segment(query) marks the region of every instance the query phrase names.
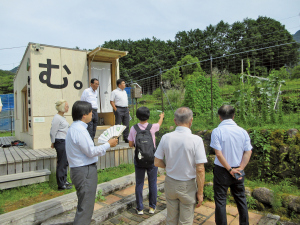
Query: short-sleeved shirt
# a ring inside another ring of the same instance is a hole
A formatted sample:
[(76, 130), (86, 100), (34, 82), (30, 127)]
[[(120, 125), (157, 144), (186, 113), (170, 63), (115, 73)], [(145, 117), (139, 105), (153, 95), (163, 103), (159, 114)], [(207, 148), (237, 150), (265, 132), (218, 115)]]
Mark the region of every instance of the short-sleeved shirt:
[(206, 163), (207, 161), (205, 150), (202, 138), (196, 135), (193, 135), (190, 129), (182, 126), (177, 126), (175, 131), (164, 135), (163, 136), (159, 144), (155, 153), (155, 157), (162, 160), (163, 160), (165, 156), (166, 171), (167, 175), (175, 180), (186, 181), (196, 178), (196, 164)]
[[(154, 145), (155, 148), (156, 146), (155, 137), (155, 133), (160, 130), (159, 129), (160, 127), (158, 123), (154, 123), (156, 124), (152, 124), (152, 126), (150, 130), (150, 134), (151, 133)], [(130, 132), (128, 138), (129, 141), (133, 141), (135, 143), (136, 134), (138, 133), (136, 131), (133, 125), (130, 130)], [(138, 123), (138, 125), (141, 130), (145, 130), (147, 127), (149, 123), (145, 123), (145, 124)]]
[[(248, 151), (252, 150), (251, 140), (246, 130), (240, 127), (231, 119), (226, 119), (221, 122), (218, 127), (213, 130), (211, 137), (211, 141), (210, 146), (215, 149), (221, 151), (224, 157), (228, 163), (231, 167), (239, 167), (241, 163), (244, 151)], [(219, 166), (224, 167), (220, 162), (216, 156), (214, 163)]]
[(82, 94), (81, 97), (81, 101), (85, 101), (90, 103), (91, 104), (93, 109), (98, 109), (98, 94), (97, 90), (95, 91), (91, 88), (93, 87), (88, 87), (90, 88), (85, 89)]
[(115, 106), (124, 107), (128, 107), (128, 100), (127, 93), (124, 88), (124, 90), (123, 90), (119, 88), (116, 89), (112, 91), (110, 101), (114, 101), (115, 105)]

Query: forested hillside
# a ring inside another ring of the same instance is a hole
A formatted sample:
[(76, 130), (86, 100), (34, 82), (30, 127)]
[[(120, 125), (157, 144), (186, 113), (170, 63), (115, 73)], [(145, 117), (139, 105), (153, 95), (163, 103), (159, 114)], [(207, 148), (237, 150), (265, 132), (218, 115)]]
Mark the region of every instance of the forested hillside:
[(15, 73), (8, 71), (6, 71), (0, 70), (0, 94), (4, 94), (13, 93), (13, 79), (15, 75)]
[[(251, 66), (260, 65), (261, 68), (255, 68), (256, 71), (263, 71), (255, 75), (266, 76), (271, 69), (279, 69), (283, 66), (288, 66), (292, 67), (298, 63), (298, 49), (300, 45), (294, 41), (293, 37), (280, 22), (268, 17), (259, 17), (257, 20), (246, 18), (242, 22), (238, 21), (230, 25), (230, 24), (220, 21), (216, 26), (210, 25), (204, 30), (197, 29), (188, 31), (179, 31), (175, 36), (174, 41), (162, 41), (154, 37), (136, 41), (128, 40), (111, 40), (104, 43), (102, 47), (126, 51), (130, 51), (128, 55), (120, 60), (120, 75), (128, 81), (140, 79), (142, 77), (150, 77), (159, 73), (160, 69), (164, 70), (169, 69), (173, 66), (185, 56), (190, 55), (197, 58), (201, 61), (208, 60), (212, 57), (215, 59), (226, 56), (228, 62), (225, 69), (230, 73), (235, 73), (240, 70), (241, 65), (240, 60), (247, 58)], [(249, 52), (256, 49), (261, 49), (260, 54), (252, 54), (249, 57)], [(204, 68), (205, 72), (209, 73), (211, 68)], [(271, 61), (276, 61), (276, 65), (268, 63)], [(277, 59), (278, 55), (281, 59)], [(265, 59), (268, 59), (267, 63)]]

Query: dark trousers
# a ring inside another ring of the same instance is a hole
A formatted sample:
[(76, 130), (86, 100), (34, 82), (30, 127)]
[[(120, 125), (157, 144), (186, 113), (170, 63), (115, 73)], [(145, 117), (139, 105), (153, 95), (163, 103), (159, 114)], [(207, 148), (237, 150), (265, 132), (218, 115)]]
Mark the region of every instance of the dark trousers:
[(98, 114), (96, 109), (93, 109), (92, 112), (92, 120), (88, 123), (86, 124), (88, 125), (87, 129), (94, 143), (94, 138), (95, 136), (98, 123)]
[(245, 193), (244, 182), (244, 178), (241, 180), (237, 180), (231, 176), (229, 172), (225, 168), (215, 165), (214, 170), (213, 186), (214, 190), (214, 197), (216, 209), (215, 210), (215, 221), (217, 225), (227, 225), (226, 209), (226, 205), (227, 191), (229, 186), (231, 191), (236, 203), (239, 213), (239, 225), (248, 225), (249, 223), (247, 204)]
[(136, 198), (137, 210), (139, 211), (143, 210), (143, 193), (142, 195), (143, 190), (145, 175), (146, 170), (147, 172), (148, 177), (149, 195), (149, 207), (156, 208), (157, 198), (157, 174), (158, 168), (154, 166), (154, 165), (148, 168), (138, 167), (135, 164), (135, 175), (136, 183), (135, 192)]
[(125, 127), (126, 125), (126, 129), (123, 132), (123, 136), (124, 140), (126, 140), (128, 139), (129, 131), (129, 109), (126, 107), (121, 107), (115, 106), (117, 107), (117, 111), (114, 111), (115, 117), (115, 125), (121, 125), (121, 122)]
[(67, 170), (68, 164), (66, 152), (65, 147), (65, 139), (55, 139), (54, 147), (55, 147), (57, 154), (57, 161), (56, 172), (56, 176), (57, 184), (59, 188), (65, 185), (65, 184), (67, 180)]
[(97, 173), (97, 168), (96, 164), (91, 164), (91, 165), (79, 167), (74, 167), (70, 169), (70, 173), (72, 182), (76, 188), (76, 192), (78, 199), (78, 203), (75, 217), (73, 225), (87, 225), (91, 223), (91, 219), (93, 214), (95, 200), (97, 185), (98, 178)]

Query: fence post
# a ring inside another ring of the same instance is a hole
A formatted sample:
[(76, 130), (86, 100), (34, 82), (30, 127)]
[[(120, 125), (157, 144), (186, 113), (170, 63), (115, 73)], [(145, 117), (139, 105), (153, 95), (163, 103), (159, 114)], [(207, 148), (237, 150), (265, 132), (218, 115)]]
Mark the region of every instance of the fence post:
[(164, 108), (163, 97), (163, 93), (162, 80), (162, 72), (160, 67), (160, 83), (161, 91), (162, 105), (162, 112), (164, 112)]
[(13, 117), (12, 110), (10, 107), (10, 113), (11, 127), (11, 136), (13, 136), (12, 133), (13, 127), (12, 129), (13, 121)]
[(213, 124), (213, 82), (212, 75), (213, 77), (212, 70), (212, 56), (210, 57), (211, 59), (211, 120)]

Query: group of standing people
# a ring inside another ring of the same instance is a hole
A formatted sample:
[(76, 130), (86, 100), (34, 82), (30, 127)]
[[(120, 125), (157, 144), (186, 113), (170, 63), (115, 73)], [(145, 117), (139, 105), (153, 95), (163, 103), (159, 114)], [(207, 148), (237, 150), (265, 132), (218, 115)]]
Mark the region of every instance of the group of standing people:
[[(118, 143), (118, 139), (112, 139), (100, 146), (94, 146), (94, 139), (98, 123), (98, 94), (97, 90), (99, 86), (99, 81), (93, 77), (89, 88), (85, 89), (81, 96), (81, 100), (75, 102), (72, 108), (72, 114), (73, 122), (71, 127), (63, 115), (68, 112), (69, 106), (66, 100), (60, 100), (55, 103), (58, 113), (53, 117), (50, 133), (51, 143), (51, 147), (56, 149), (57, 157), (56, 180), (57, 180), (58, 190), (72, 189), (73, 183), (77, 192), (78, 204), (74, 224), (89, 224), (91, 220), (98, 179), (96, 162), (98, 161), (98, 156), (103, 156), (110, 147), (115, 147)], [(125, 90), (125, 81), (120, 78), (117, 82), (118, 88), (111, 93), (111, 102), (116, 118), (116, 124), (122, 124), (128, 126), (123, 134), (125, 142), (128, 143), (129, 115), (127, 95)], [(67, 167), (70, 166), (70, 174), (72, 183), (68, 182), (67, 177)]]
[[(199, 207), (203, 200), (203, 189), (205, 178), (205, 172), (204, 165), (207, 161), (204, 147), (202, 139), (198, 136), (192, 134), (190, 129), (193, 119), (192, 112), (189, 108), (183, 107), (176, 110), (174, 122), (177, 126), (175, 131), (164, 135), (162, 138), (155, 154), (155, 166), (159, 167), (166, 168), (165, 193), (167, 204), (167, 224), (192, 224), (194, 215), (194, 206)], [(245, 225), (249, 223), (247, 204), (245, 192), (243, 171), (251, 158), (252, 148), (250, 138), (247, 132), (233, 121), (235, 110), (231, 105), (224, 105), (219, 108), (218, 113), (221, 122), (218, 127), (213, 130), (210, 145), (215, 151), (216, 156), (215, 161), (213, 185), (215, 204), (215, 223), (218, 225), (227, 225), (226, 207), (227, 191), (229, 187), (237, 205), (239, 216), (239, 224)]]
[[(150, 137), (146, 142), (150, 142), (153, 147), (153, 157), (151, 163), (146, 166), (141, 166), (138, 161), (148, 158), (142, 155), (135, 155), (134, 160), (136, 184), (135, 190), (137, 215), (142, 215), (144, 210), (142, 193), (144, 184), (145, 172), (147, 172), (149, 187), (149, 213), (155, 213), (157, 197), (157, 167), (166, 168), (165, 191), (167, 206), (167, 224), (193, 224), (194, 208), (201, 206), (203, 199), (203, 191), (205, 179), (205, 169), (204, 165), (207, 161), (205, 150), (202, 138), (191, 133), (191, 128), (193, 120), (193, 113), (188, 107), (181, 107), (174, 112), (175, 131), (163, 135), (156, 150), (155, 133), (159, 130), (164, 118), (164, 113), (160, 113), (160, 118), (156, 124), (149, 124), (150, 110), (146, 107), (141, 107), (137, 110), (136, 115), (140, 122), (129, 129), (129, 115), (128, 102), (124, 80), (117, 80), (117, 89), (112, 92), (110, 101), (116, 118), (116, 124), (122, 124), (127, 127), (123, 134), (124, 140), (131, 147), (136, 147), (135, 154), (137, 154), (137, 148), (140, 144), (140, 133)], [(118, 139), (112, 139), (100, 146), (94, 146), (94, 139), (98, 121), (97, 89), (100, 82), (96, 79), (92, 79), (90, 88), (84, 90), (80, 101), (75, 102), (72, 108), (73, 123), (70, 127), (63, 114), (68, 112), (68, 103), (63, 100), (56, 102), (58, 113), (54, 116), (50, 134), (52, 145), (57, 151), (57, 182), (59, 190), (70, 189), (72, 184), (67, 181), (67, 168), (69, 164), (71, 179), (77, 191), (78, 203), (74, 224), (89, 224), (92, 217), (97, 184), (97, 166), (98, 156), (105, 155), (107, 149), (118, 144)], [(229, 187), (238, 207), (240, 224), (249, 224), (247, 204), (245, 195), (244, 178), (241, 173), (250, 160), (252, 147), (248, 133), (233, 121), (235, 112), (234, 108), (228, 105), (224, 105), (218, 109), (218, 113), (221, 123), (212, 133), (210, 146), (215, 150), (216, 157), (214, 163), (214, 179), (215, 221), (218, 225), (227, 224), (226, 213), (226, 205), (227, 191)]]

